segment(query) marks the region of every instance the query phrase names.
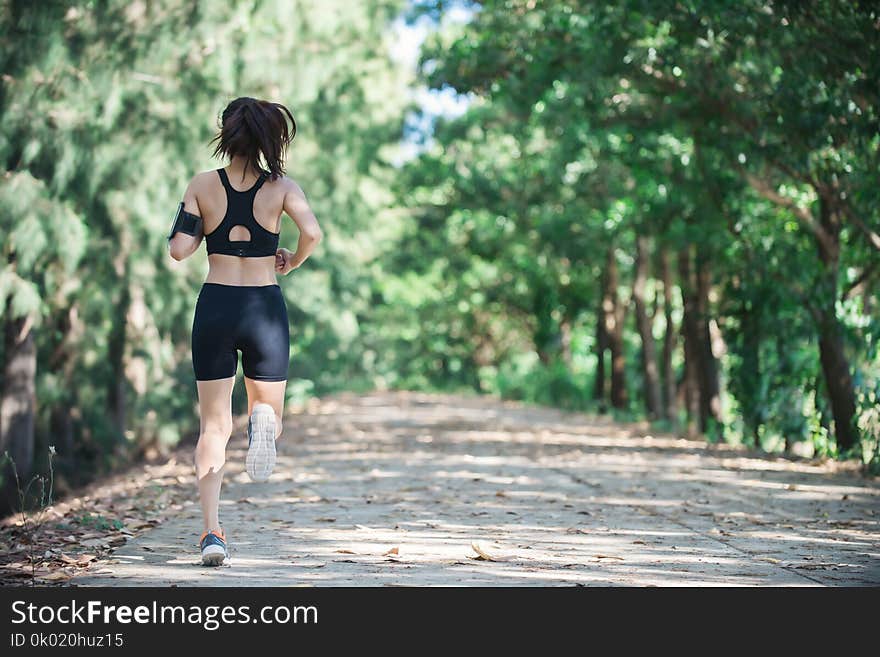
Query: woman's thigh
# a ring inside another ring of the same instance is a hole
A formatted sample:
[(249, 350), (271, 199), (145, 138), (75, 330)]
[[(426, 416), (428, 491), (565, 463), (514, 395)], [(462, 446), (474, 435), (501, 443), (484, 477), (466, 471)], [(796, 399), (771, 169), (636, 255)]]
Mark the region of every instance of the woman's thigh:
[[(275, 383), (283, 383), (287, 380), (290, 350), (290, 333), (286, 305), (280, 287), (276, 285), (249, 288), (243, 299), (240, 318), (235, 333), (235, 347), (242, 351), (242, 367), (245, 378), (256, 382)], [(269, 386), (268, 390), (274, 390), (278, 387)]]
[(238, 365), (238, 355), (235, 348), (235, 322), (237, 318), (237, 307), (240, 302), (241, 292), (236, 287), (205, 283), (200, 291), (196, 305), (193, 321), (191, 338), (192, 360), (196, 381), (212, 381), (235, 376)]
[(204, 433), (209, 431), (230, 434), (233, 426), (231, 401), (235, 377), (233, 376), (228, 378), (209, 380), (197, 381), (200, 416), (200, 432)]

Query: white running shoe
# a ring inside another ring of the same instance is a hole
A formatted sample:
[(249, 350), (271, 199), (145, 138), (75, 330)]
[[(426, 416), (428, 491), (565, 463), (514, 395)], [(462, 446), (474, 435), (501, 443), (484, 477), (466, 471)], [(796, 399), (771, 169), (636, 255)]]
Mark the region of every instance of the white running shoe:
[(248, 424), (249, 447), (246, 459), (246, 470), (253, 481), (266, 481), (272, 473), (276, 460), (275, 436), (276, 432), (276, 418), (274, 410), (271, 405), (263, 403), (256, 403), (253, 408)]
[(222, 528), (218, 531), (213, 530), (203, 532), (200, 538), (200, 547), (202, 560), (202, 564), (208, 566), (220, 566), (228, 556), (227, 545), (225, 534)]

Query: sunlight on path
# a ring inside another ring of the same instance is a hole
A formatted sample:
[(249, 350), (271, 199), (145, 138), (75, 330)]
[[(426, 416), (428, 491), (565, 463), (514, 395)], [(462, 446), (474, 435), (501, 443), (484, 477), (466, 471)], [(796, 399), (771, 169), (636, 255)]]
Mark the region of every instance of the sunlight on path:
[(130, 542), (70, 583), (77, 585), (159, 585), (298, 586), (325, 585), (880, 585), (880, 485), (834, 465), (752, 457), (743, 451), (665, 436), (642, 435), (646, 427), (616, 425), (605, 419), (489, 399), (410, 393), (379, 393), (362, 396), (343, 394), (317, 402), (307, 412), (287, 417), (276, 471), (268, 483), (252, 484), (243, 472), (245, 437), (233, 436), (220, 516), (231, 540), (229, 565), (214, 569), (200, 567), (195, 543), (200, 527), (195, 491), (173, 518)]

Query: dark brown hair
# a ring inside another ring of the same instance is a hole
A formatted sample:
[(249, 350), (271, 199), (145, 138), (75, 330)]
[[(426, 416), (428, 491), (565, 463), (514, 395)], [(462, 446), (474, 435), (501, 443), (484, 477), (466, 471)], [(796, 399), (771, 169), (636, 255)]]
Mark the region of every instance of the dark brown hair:
[[(284, 105), (248, 97), (239, 97), (228, 104), (218, 121), (220, 131), (209, 143), (218, 142), (214, 150), (213, 157), (220, 155), (231, 158), (236, 155), (244, 155), (247, 159), (247, 165), (257, 171), (268, 172), (260, 164), (260, 155), (264, 158), (271, 180), (284, 174), (284, 161), (285, 149), (292, 141), (296, 133), (296, 123), (291, 113)], [(288, 127), (287, 118), (292, 125)]]

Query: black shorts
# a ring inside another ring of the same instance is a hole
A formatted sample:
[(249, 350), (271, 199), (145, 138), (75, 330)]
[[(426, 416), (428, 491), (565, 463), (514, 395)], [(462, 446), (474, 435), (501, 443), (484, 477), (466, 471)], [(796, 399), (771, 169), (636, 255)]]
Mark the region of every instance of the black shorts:
[(192, 358), (196, 381), (201, 381), (235, 377), (238, 364), (238, 350), (242, 351), (242, 369), (246, 377), (262, 381), (282, 381), (287, 379), (289, 359), (289, 327), (286, 305), (279, 285), (254, 286), (238, 286), (204, 282), (198, 297), (192, 326)]

